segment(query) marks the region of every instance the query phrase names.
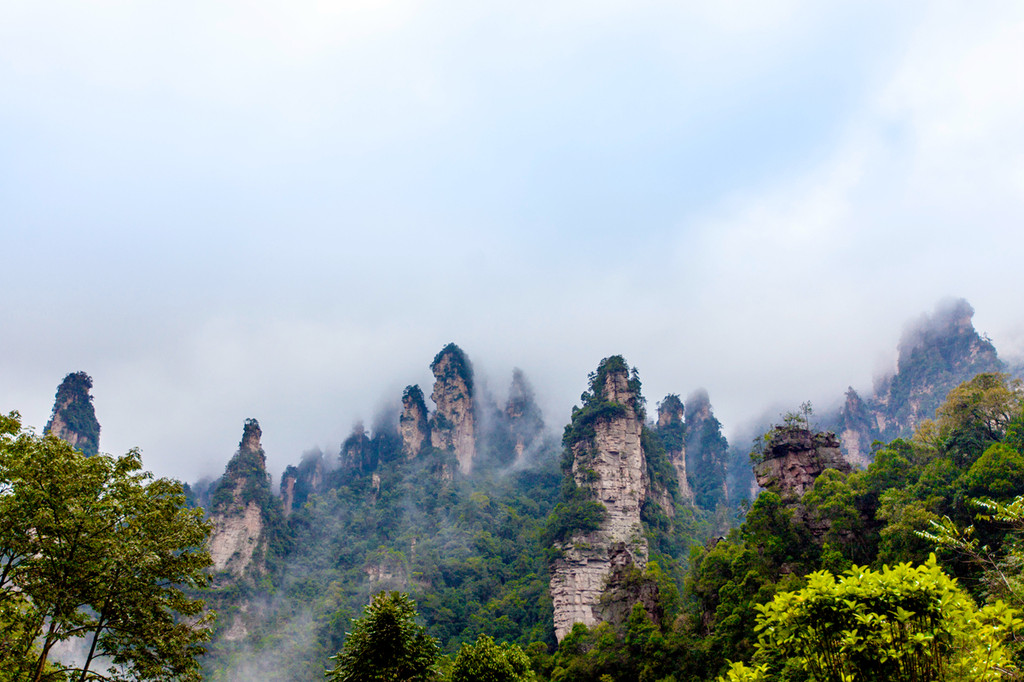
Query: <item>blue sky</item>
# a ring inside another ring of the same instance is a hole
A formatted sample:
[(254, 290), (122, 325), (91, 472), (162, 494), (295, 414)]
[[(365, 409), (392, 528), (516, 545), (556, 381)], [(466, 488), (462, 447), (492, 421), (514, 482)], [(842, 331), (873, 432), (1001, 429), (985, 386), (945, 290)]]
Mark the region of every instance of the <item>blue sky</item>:
[(965, 296), (1005, 357), (1024, 354), (1020, 255), (1024, 238), (1024, 7), (1017, 3), (581, 2), (28, 2), (3, 0), (0, 13), (0, 229), (6, 249), (0, 301), (0, 410), (20, 409), (27, 423), (42, 428), (58, 382), (70, 370), (91, 373), (105, 451), (140, 446), (150, 469), (187, 478), (219, 471), (236, 446), (246, 416), (260, 419), (270, 463), (277, 471), (314, 445), (333, 453), (353, 422), (396, 400), (406, 383), (429, 384), (429, 359), (448, 340), (461, 344), (500, 396), (515, 365), (531, 377), (554, 428), (560, 428), (599, 358), (619, 352), (639, 368), (649, 400), (706, 387), (726, 428), (809, 399), (822, 405), (891, 366), (902, 326), (947, 296)]

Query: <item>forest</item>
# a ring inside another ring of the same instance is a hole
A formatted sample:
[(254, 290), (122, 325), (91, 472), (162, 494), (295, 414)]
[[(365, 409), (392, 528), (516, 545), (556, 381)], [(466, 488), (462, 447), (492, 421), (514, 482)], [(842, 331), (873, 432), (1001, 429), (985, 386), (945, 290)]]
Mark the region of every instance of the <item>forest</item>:
[[(910, 411), (926, 415), (894, 438), (873, 441), (867, 467), (851, 466), (840, 445), (864, 415), (814, 413), (809, 403), (781, 415), (749, 446), (729, 445), (705, 393), (669, 394), (648, 411), (639, 373), (620, 356), (608, 356), (592, 372), (559, 442), (547, 430), (525, 375), (515, 373), (504, 406), (480, 389), (467, 356), (452, 343), (434, 357), (433, 415), (417, 385), (405, 389), (402, 412), (356, 427), (334, 456), (314, 452), (284, 472), (278, 491), (270, 483), (256, 419), (246, 420), (239, 448), (219, 480), (189, 486), (143, 473), (138, 452), (118, 458), (76, 451), (60, 434), (37, 435), (22, 428), (16, 412), (4, 418), (0, 445), (0, 564), (1, 680), (203, 679), (210, 680), (367, 680), (708, 681), (977, 680), (1020, 679), (1024, 601), (1024, 387), (990, 352), (988, 366), (978, 365), (987, 348), (972, 328), (967, 342), (941, 335), (907, 351), (890, 386), (918, 400), (912, 408), (870, 397), (860, 409), (888, 410), (892, 420), (877, 433), (892, 433)], [(76, 374), (74, 387), (88, 404), (88, 382)], [(57, 398), (82, 413), (66, 387)]]

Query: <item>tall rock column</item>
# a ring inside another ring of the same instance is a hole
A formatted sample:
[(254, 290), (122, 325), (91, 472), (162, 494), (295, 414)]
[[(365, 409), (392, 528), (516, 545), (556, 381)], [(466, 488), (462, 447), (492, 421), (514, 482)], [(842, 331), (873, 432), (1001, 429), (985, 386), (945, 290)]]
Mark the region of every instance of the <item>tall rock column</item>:
[(224, 475), (218, 483), (212, 497), (212, 519), (214, 526), (209, 545), (214, 571), (228, 571), (237, 578), (249, 573), (262, 573), (265, 569), (265, 557), (268, 539), (268, 525), (273, 518), (281, 514), (280, 501), (271, 494), (270, 478), (266, 470), (265, 455), (260, 442), (262, 432), (256, 419), (247, 419), (244, 424), (243, 435), (239, 448), (228, 464)]
[(399, 419), (399, 432), (402, 442), (402, 452), (406, 460), (412, 459), (419, 455), (426, 444), (430, 442), (430, 432), (426, 407), (422, 391), (417, 384), (406, 387), (402, 397), (402, 412)]
[(521, 462), (529, 449), (542, 434), (544, 429), (544, 424), (541, 412), (535, 401), (533, 391), (522, 370), (515, 367), (505, 410), (513, 440), (516, 462)]
[(575, 410), (564, 440), (571, 466), (567, 472), (577, 489), (576, 496), (566, 505), (600, 503), (604, 509), (603, 518), (596, 528), (569, 529), (555, 544), (562, 554), (552, 564), (550, 589), (554, 607), (555, 636), (560, 640), (579, 622), (589, 626), (611, 619), (601, 601), (602, 594), (613, 587), (617, 577), (633, 567), (645, 569), (649, 549), (642, 530), (640, 508), (647, 491), (646, 462), (641, 437), (644, 416), (639, 391), (639, 381), (630, 377), (629, 369), (621, 355), (604, 359), (592, 376), (589, 392), (584, 394), (584, 407)]
[(677, 394), (669, 394), (658, 405), (657, 433), (665, 447), (669, 459), (676, 471), (680, 497), (684, 500), (692, 503), (695, 498), (687, 477), (686, 458), (686, 426), (684, 420), (684, 405)]
[(100, 428), (92, 402), (92, 397), (89, 392), (93, 385), (91, 377), (84, 372), (75, 372), (67, 375), (57, 389), (52, 415), (44, 429), (44, 434), (51, 434), (65, 441), (74, 448), (87, 455), (95, 455), (98, 451)]
[(703, 508), (711, 510), (728, 499), (728, 493), (726, 485), (726, 463), (728, 452), (728, 443), (721, 431), (721, 424), (714, 415), (707, 392), (701, 389), (688, 396), (685, 415), (686, 423), (685, 459), (691, 488), (693, 492), (696, 504)]
[(471, 472), (476, 453), (476, 419), (474, 407), (473, 374), (471, 364), (462, 350), (451, 342), (436, 355), (431, 365), (435, 380), (431, 397), (437, 407), (430, 424), (431, 446), (455, 453), (460, 472), (467, 474)]

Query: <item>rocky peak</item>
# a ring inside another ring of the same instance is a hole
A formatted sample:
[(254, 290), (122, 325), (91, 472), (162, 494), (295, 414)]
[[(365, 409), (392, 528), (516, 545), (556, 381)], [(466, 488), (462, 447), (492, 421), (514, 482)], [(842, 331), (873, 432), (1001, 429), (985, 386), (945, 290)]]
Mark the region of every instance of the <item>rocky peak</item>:
[(93, 384), (91, 377), (84, 372), (75, 372), (67, 375), (57, 389), (52, 415), (44, 428), (44, 434), (51, 434), (65, 441), (74, 448), (89, 456), (97, 454), (99, 441), (100, 426), (96, 418), (92, 397), (89, 392)]
[(431, 443), (433, 447), (455, 453), (460, 472), (467, 474), (471, 472), (476, 453), (476, 423), (472, 366), (463, 351), (451, 342), (436, 355), (431, 365), (435, 380), (431, 397), (437, 407), (430, 424)]
[(406, 459), (413, 459), (422, 452), (425, 443), (430, 443), (430, 432), (424, 396), (418, 385), (412, 385), (406, 387), (402, 397), (402, 410), (399, 420), (399, 431), (402, 442), (402, 453)]
[(842, 449), (844, 449), (849, 461), (861, 467), (867, 467), (870, 462), (870, 444), (873, 432), (877, 430), (879, 426), (871, 415), (867, 406), (860, 396), (853, 388), (849, 387), (846, 394), (843, 406), (840, 411), (837, 425)]
[(888, 441), (898, 437), (908, 437), (924, 419), (932, 417), (941, 402), (952, 388), (980, 373), (1005, 371), (1006, 365), (999, 359), (992, 343), (976, 331), (972, 322), (974, 308), (964, 299), (950, 299), (939, 304), (931, 314), (925, 314), (906, 328), (899, 341), (896, 372), (877, 380), (872, 398), (862, 401), (852, 389), (847, 392), (847, 399), (838, 414), (826, 419), (826, 423), (841, 435), (843, 450), (851, 462), (866, 466), (871, 460), (870, 444), (875, 440)]
[(708, 394), (703, 388), (688, 396), (685, 411), (686, 437), (685, 444), (685, 458), (689, 481), (696, 504), (706, 509), (714, 509), (719, 503), (727, 501), (728, 495), (726, 484), (726, 466), (729, 444), (721, 432), (721, 424), (714, 415)]
[(676, 426), (684, 426), (684, 406), (678, 395), (674, 394), (668, 394), (658, 405), (658, 418), (657, 425), (659, 429), (668, 428)]
[(304, 455), (302, 460), (298, 466), (290, 465), (286, 468), (281, 478), (280, 493), (285, 516), (289, 515), (291, 511), (302, 506), (311, 494), (321, 492), (323, 488), (324, 472), (324, 460), (322, 452), (315, 450)]
[[(687, 502), (693, 502), (694, 498), (693, 492), (689, 485), (686, 464), (686, 425), (684, 419), (684, 405), (677, 394), (668, 394), (658, 405), (657, 433), (665, 447), (666, 453), (676, 472), (680, 496)], [(669, 506), (663, 503), (663, 507)]]
[(272, 495), (269, 475), (266, 470), (265, 454), (260, 444), (261, 430), (256, 419), (247, 419), (244, 424), (242, 439), (236, 452), (227, 465), (225, 473), (216, 486), (212, 498), (212, 518), (214, 529), (209, 542), (214, 571), (226, 571), (237, 577), (250, 573), (260, 574), (264, 571), (267, 541), (266, 530), (269, 520), (280, 513), (280, 501)]
[(552, 565), (551, 589), (556, 637), (560, 640), (578, 622), (591, 626), (608, 618), (601, 600), (613, 577), (635, 568), (642, 570), (647, 564), (648, 548), (641, 524), (640, 509), (648, 488), (645, 454), (642, 445), (643, 401), (639, 393), (639, 381), (620, 355), (603, 359), (595, 373), (590, 374), (590, 390), (583, 394), (583, 406), (574, 410), (563, 441), (571, 462), (567, 472), (582, 495), (600, 503), (606, 512), (598, 529), (576, 531), (558, 545), (562, 555)]
[(517, 462), (522, 461), (525, 453), (542, 433), (544, 429), (544, 424), (541, 412), (535, 401), (533, 391), (523, 372), (515, 367), (513, 374), (505, 411), (514, 443), (514, 448)]
[(262, 431), (257, 420), (253, 419), (247, 419), (244, 424), (242, 440), (239, 445), (239, 450), (251, 453), (258, 453), (261, 457), (263, 452), (261, 444)]
[(797, 426), (777, 426), (768, 434), (761, 458), (755, 467), (755, 474), (759, 485), (778, 494), (784, 499), (797, 500), (814, 485), (814, 481), (827, 469), (836, 469), (847, 474), (852, 469), (848, 461), (842, 456), (838, 437), (830, 432), (812, 433), (809, 429)]
[(378, 464), (376, 450), (372, 448), (369, 436), (362, 421), (357, 421), (354, 425), (351, 433), (342, 444), (339, 457), (343, 468), (349, 471), (368, 473), (374, 471)]

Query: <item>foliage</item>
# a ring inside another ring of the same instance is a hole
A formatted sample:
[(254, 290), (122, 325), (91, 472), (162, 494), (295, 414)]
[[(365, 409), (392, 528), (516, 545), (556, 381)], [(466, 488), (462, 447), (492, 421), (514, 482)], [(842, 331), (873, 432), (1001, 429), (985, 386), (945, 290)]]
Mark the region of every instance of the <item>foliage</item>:
[(902, 564), (877, 571), (854, 566), (839, 579), (825, 571), (810, 574), (805, 589), (778, 594), (771, 603), (760, 607), (757, 628), (759, 635), (754, 669), (736, 665), (722, 680), (802, 679), (836, 682), (857, 681), (898, 682), (997, 680), (1014, 667), (1004, 641), (1024, 623), (1011, 609), (1000, 602), (978, 609), (968, 595), (957, 587), (955, 581), (944, 574), (933, 557), (922, 567)]
[(686, 463), (687, 472), (697, 505), (710, 510), (727, 501), (725, 493), (726, 467), (728, 456), (728, 443), (721, 430), (721, 422), (710, 412), (710, 405), (706, 394), (700, 394), (697, 400), (691, 398), (687, 407)]
[(551, 546), (565, 541), (575, 534), (592, 532), (600, 528), (607, 515), (607, 510), (603, 504), (593, 498), (593, 493), (590, 489), (577, 486), (570, 476), (563, 481), (563, 500), (555, 505), (546, 522), (544, 545)]
[(497, 644), (489, 635), (481, 634), (474, 644), (463, 644), (456, 658), (449, 678), (450, 682), (528, 682), (534, 679), (530, 664), (530, 660), (518, 645), (505, 643)]
[[(197, 657), (203, 654), (212, 616), (204, 613), (204, 604), (181, 591), (206, 584), (203, 570), (211, 561), (204, 547), (210, 529), (197, 510), (186, 509), (181, 483), (142, 472), (140, 454), (134, 450), (119, 458), (102, 455), (86, 457), (57, 437), (21, 432), (16, 412), (3, 419), (0, 435), (0, 622), (4, 623), (2, 645), (7, 673), (20, 680), (66, 679), (72, 673), (77, 680), (201, 680)], [(87, 652), (83, 661), (72, 664), (51, 660), (56, 643), (81, 639)], [(104, 674), (93, 669), (99, 657), (109, 658), (112, 667)]]
[(333, 682), (356, 682), (427, 681), (435, 678), (434, 665), (439, 655), (437, 642), (426, 634), (425, 628), (415, 623), (415, 604), (408, 595), (397, 592), (386, 593), (381, 592), (365, 607), (363, 617), (353, 622), (353, 628), (340, 652), (330, 659), (337, 665), (326, 673), (327, 679)]

